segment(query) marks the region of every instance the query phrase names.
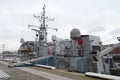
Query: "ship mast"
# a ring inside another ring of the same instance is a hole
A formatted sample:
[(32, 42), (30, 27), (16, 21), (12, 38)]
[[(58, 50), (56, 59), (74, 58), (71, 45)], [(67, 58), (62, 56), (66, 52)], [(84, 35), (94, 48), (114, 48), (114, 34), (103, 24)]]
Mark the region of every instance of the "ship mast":
[[(46, 29), (46, 18), (47, 18), (47, 16), (45, 16), (45, 8), (47, 7), (44, 4), (43, 11), (41, 16), (41, 18), (39, 18), (40, 23), (41, 22), (40, 28), (39, 29), (40, 29), (40, 40), (42, 40), (43, 39), (44, 40), (44, 43), (47, 43), (47, 29)], [(43, 38), (44, 38), (44, 39)]]
[[(36, 31), (37, 35), (36, 37), (40, 38), (38, 40), (38, 44), (35, 45), (39, 45), (37, 47), (39, 48), (37, 52), (42, 53), (44, 52), (38, 52), (44, 49), (43, 48), (46, 44), (47, 46), (47, 29), (52, 29), (57, 31), (57, 28), (52, 28), (48, 27), (47, 23), (46, 25), (46, 19), (47, 21), (51, 21), (55, 20), (47, 17), (49, 16), (46, 16), (46, 10), (45, 12), (46, 6), (45, 4), (42, 9), (43, 10), (40, 16), (38, 15), (39, 16), (33, 15), (36, 19), (38, 19), (40, 23), (40, 25), (39, 26), (33, 25), (28, 25), (28, 29), (30, 27), (37, 27), (40, 29), (36, 29), (32, 28), (31, 30)], [(37, 41), (36, 40), (36, 42), (37, 42)]]
[[(40, 43), (41, 41), (45, 43), (47, 43), (47, 29), (46, 22), (47, 16), (44, 14), (46, 13), (45, 10), (46, 6), (44, 5), (42, 9), (43, 9), (42, 14), (41, 12), (41, 16), (38, 16), (34, 15), (35, 18), (39, 19), (40, 24), (41, 22), (40, 26), (34, 26), (35, 27), (39, 27), (39, 30), (37, 30), (39, 34), (39, 39)], [(30, 25), (30, 27), (34, 27), (32, 26), (34, 25)]]
[(30, 30), (36, 31), (38, 34), (39, 38), (39, 42), (44, 41), (44, 43), (47, 43), (47, 35), (46, 24), (45, 20), (46, 22), (45, 9), (46, 6), (44, 5), (42, 9), (43, 9), (42, 14), (41, 12), (42, 15), (41, 16), (37, 15), (39, 16), (34, 15), (33, 14), (34, 18), (38, 19), (41, 24), (39, 26), (33, 25), (28, 25), (28, 28), (33, 27), (38, 27), (39, 29), (40, 30), (36, 29), (33, 29), (33, 28)]

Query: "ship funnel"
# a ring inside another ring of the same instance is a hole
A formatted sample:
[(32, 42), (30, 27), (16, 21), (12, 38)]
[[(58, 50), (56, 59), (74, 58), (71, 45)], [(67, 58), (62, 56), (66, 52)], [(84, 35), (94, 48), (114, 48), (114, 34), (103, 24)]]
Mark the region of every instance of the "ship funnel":
[(75, 28), (71, 30), (70, 35), (71, 39), (74, 40), (78, 40), (79, 39), (81, 34), (80, 33), (79, 29)]

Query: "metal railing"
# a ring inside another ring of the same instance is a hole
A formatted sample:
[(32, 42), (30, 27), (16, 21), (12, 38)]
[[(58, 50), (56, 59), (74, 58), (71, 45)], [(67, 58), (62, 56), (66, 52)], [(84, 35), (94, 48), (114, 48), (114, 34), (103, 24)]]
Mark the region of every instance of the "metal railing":
[(5, 71), (0, 70), (0, 80), (10, 80), (10, 76), (4, 72)]

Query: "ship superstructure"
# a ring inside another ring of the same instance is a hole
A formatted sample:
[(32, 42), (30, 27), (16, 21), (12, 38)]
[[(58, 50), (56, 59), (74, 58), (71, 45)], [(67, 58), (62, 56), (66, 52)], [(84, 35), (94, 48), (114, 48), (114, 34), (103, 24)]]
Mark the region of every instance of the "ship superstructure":
[[(52, 29), (57, 31), (57, 28), (52, 28), (48, 27), (47, 23), (46, 22), (46, 21), (51, 20), (53, 21), (55, 19), (51, 19), (46, 16), (46, 10), (45, 12), (46, 5), (44, 5), (42, 9), (43, 9), (43, 10), (40, 16), (38, 15), (39, 16), (34, 15), (34, 18), (38, 19), (40, 23), (40, 25), (39, 26), (35, 25), (28, 25), (28, 28), (32, 28), (30, 29), (36, 32), (36, 40), (34, 41), (25, 41), (22, 39), (21, 38), (21, 43), (22, 43), (19, 50), (19, 54), (22, 55), (21, 59), (22, 59), (24, 55), (24, 60), (30, 59), (31, 58), (28, 54), (32, 55), (36, 55), (36, 57), (40, 57), (47, 56), (48, 54), (48, 52), (49, 48), (48, 50), (49, 46), (47, 40), (47, 36), (48, 32), (47, 34), (47, 29)], [(35, 58), (35, 57), (31, 57), (34, 58)], [(34, 28), (35, 27), (37, 28)]]
[[(27, 26), (32, 28), (30, 29), (36, 32), (36, 40), (34, 41), (24, 41), (22, 38), (21, 41), (22, 43), (19, 50), (19, 55), (23, 55), (20, 57), (23, 61), (24, 62), (30, 62), (33, 64), (38, 64), (52, 66), (57, 67), (55, 68), (65, 69), (69, 71), (75, 71), (84, 73), (87, 72), (92, 72), (99, 73), (110, 74), (110, 69), (115, 67), (112, 57), (108, 53), (112, 51), (112, 50), (120, 45), (119, 43), (114, 45), (113, 47), (109, 47), (103, 50), (102, 42), (101, 41), (99, 36), (89, 35), (82, 35), (79, 30), (75, 28), (71, 30), (70, 34), (70, 38), (72, 39), (61, 39), (55, 36), (52, 36), (52, 42), (47, 42), (47, 28), (49, 28), (47, 24), (46, 25), (46, 20), (51, 20), (44, 14), (46, 14), (45, 10), (46, 6), (44, 5), (42, 14), (39, 16), (34, 15), (34, 17), (38, 19), (40, 23), (40, 26), (32, 25)], [(33, 27), (37, 27), (39, 29), (37, 29)], [(55, 30), (57, 31), (57, 29), (53, 29)], [(50, 28), (52, 29), (54, 28)]]

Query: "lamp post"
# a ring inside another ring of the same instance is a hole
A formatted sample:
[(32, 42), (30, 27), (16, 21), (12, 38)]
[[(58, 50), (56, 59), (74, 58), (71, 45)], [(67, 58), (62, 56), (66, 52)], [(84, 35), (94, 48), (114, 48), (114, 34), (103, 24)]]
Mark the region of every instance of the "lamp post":
[(2, 45), (2, 50), (4, 53), (6, 43), (0, 45)]

